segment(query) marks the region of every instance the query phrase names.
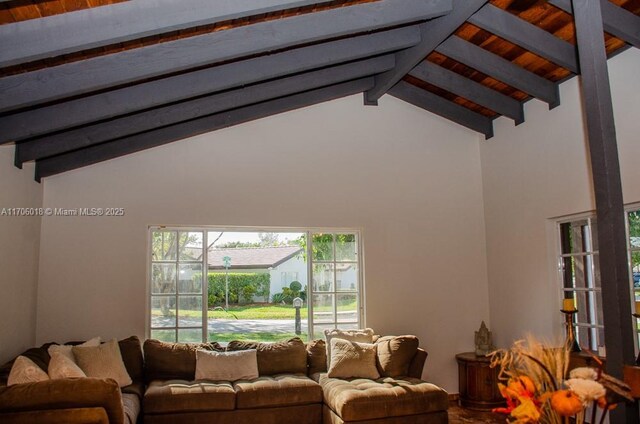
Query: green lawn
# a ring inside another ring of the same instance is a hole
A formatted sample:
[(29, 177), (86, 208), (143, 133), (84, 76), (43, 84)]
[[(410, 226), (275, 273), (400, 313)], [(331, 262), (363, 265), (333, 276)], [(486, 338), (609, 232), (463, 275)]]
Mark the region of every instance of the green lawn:
[(303, 341), (307, 341), (308, 336), (305, 332), (300, 335), (296, 335), (295, 333), (270, 333), (266, 332), (256, 333), (248, 333), (244, 334), (240, 333), (219, 333), (209, 332), (209, 340), (219, 342), (228, 342), (233, 340), (248, 341), (273, 342), (288, 340), (294, 337), (300, 337)]
[[(236, 318), (240, 320), (259, 319), (295, 319), (295, 308), (291, 305), (261, 304), (251, 304), (247, 305), (231, 305), (228, 312), (220, 309), (212, 310), (208, 310), (208, 318), (213, 319), (232, 319)], [(197, 310), (181, 310), (180, 315), (184, 317), (201, 317), (201, 311)], [(357, 310), (356, 301), (348, 304), (339, 305), (339, 311), (352, 310)], [(321, 306), (313, 309), (317, 312), (327, 312), (331, 310), (331, 306)], [(306, 304), (300, 311), (301, 319), (307, 319), (307, 311)], [(160, 317), (161, 313), (159, 310), (153, 309), (153, 315)]]

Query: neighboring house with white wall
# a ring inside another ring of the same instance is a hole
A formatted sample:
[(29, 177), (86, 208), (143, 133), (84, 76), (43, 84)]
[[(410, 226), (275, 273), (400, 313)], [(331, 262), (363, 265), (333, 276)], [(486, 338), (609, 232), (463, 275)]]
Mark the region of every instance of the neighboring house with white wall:
[(302, 248), (298, 246), (277, 246), (273, 247), (262, 247), (209, 249), (207, 258), (209, 273), (224, 273), (225, 269), (223, 257), (231, 258), (228, 272), (241, 273), (270, 273), (270, 295), (281, 292), (283, 287), (288, 287), (292, 280), (299, 281), (303, 287), (307, 284), (307, 266), (302, 254)]

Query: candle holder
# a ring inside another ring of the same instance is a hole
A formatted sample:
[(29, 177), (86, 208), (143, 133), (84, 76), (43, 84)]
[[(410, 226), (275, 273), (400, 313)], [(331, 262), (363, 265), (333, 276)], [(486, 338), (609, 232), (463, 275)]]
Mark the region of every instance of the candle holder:
[(561, 311), (565, 316), (565, 323), (567, 339), (567, 343), (571, 346), (571, 352), (580, 352), (581, 349), (577, 341), (575, 325), (574, 324), (574, 315), (578, 313), (578, 310), (575, 309), (571, 310), (567, 310), (561, 309)]
[[(637, 357), (635, 364), (636, 366), (640, 366), (640, 351)], [(640, 319), (640, 314), (636, 313), (632, 313), (632, 316), (637, 319)], [(636, 321), (636, 325), (637, 327), (637, 323)]]

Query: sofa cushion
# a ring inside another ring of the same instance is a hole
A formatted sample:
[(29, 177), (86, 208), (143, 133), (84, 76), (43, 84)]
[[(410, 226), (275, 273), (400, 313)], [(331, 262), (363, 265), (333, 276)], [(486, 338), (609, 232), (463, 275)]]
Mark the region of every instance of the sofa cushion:
[(99, 346), (101, 343), (101, 337), (97, 336), (85, 342), (80, 343), (76, 342), (73, 342), (69, 344), (61, 345), (51, 345), (48, 349), (49, 356), (53, 356), (53, 354), (58, 353), (65, 356), (72, 361), (75, 362), (75, 357), (72, 351), (74, 346)]
[[(43, 371), (48, 372), (48, 365), (50, 360), (50, 356), (48, 352), (48, 348), (55, 343), (48, 343), (36, 348), (31, 348), (20, 354), (30, 359), (42, 369)], [(0, 366), (0, 386), (7, 384), (7, 380), (15, 359), (14, 359)]]
[(331, 358), (328, 373), (328, 377), (345, 378), (357, 377), (362, 378), (376, 379), (380, 377), (376, 364), (376, 345), (367, 343), (361, 343), (335, 338), (331, 340)]
[(123, 410), (124, 412), (125, 424), (136, 424), (141, 411), (141, 404), (140, 399), (137, 395), (133, 394), (122, 394)]
[(74, 346), (73, 351), (77, 364), (88, 377), (93, 377), (106, 379), (111, 378), (117, 382), (121, 388), (132, 384), (132, 380), (127, 371), (123, 361), (119, 346), (115, 338), (110, 341), (97, 346)]
[(325, 339), (326, 341), (328, 365), (329, 367), (331, 360), (331, 340), (335, 338), (363, 343), (374, 343), (374, 330), (370, 328), (365, 329), (349, 330), (332, 329), (334, 330), (324, 330)]
[(168, 413), (216, 411), (231, 410), (235, 409), (236, 397), (235, 391), (230, 382), (193, 381), (179, 380), (170, 380), (166, 381), (152, 381), (144, 394), (143, 408), (146, 414), (161, 414)]
[(25, 356), (18, 356), (14, 362), (8, 377), (7, 385), (11, 386), (19, 384), (32, 383), (49, 380), (49, 375), (31, 360)]
[(345, 421), (371, 420), (386, 417), (394, 417), (421, 414), (439, 411), (445, 411), (448, 407), (448, 395), (446, 391), (434, 385), (415, 378), (394, 378), (386, 377), (375, 380), (363, 379), (340, 379), (330, 378), (325, 374), (321, 374), (318, 381), (322, 387), (325, 404)]
[(241, 380), (232, 384), (236, 392), (237, 406), (238, 409), (245, 409), (302, 405), (322, 402), (322, 390), (319, 384), (303, 375), (299, 375), (284, 374), (273, 376), (263, 376), (251, 381)]
[(143, 347), (144, 353), (145, 379), (147, 383), (153, 380), (169, 380), (173, 379), (184, 380), (194, 380), (196, 364), (196, 350), (224, 351), (224, 348), (215, 342), (207, 343), (176, 343), (164, 342), (152, 339), (148, 339), (144, 343)]
[(416, 354), (419, 346), (419, 341), (416, 336), (408, 335), (402, 336), (386, 336), (382, 337), (376, 342), (377, 350), (377, 364), (380, 375), (384, 377), (397, 377), (409, 375), (409, 368), (412, 360)]
[(51, 359), (49, 365), (49, 370), (48, 374), (51, 379), (72, 378), (83, 378), (88, 376), (81, 370), (77, 364), (65, 354), (60, 352), (55, 352), (51, 355)]
[(144, 371), (144, 364), (142, 348), (139, 338), (136, 336), (131, 336), (131, 337), (121, 340), (118, 343), (123, 361), (127, 371), (134, 383), (143, 381)]
[(0, 388), (0, 410), (4, 412), (10, 412), (73, 408), (88, 408), (97, 407), (104, 408), (109, 418), (109, 424), (122, 424), (124, 419), (121, 392), (116, 382), (110, 379), (79, 378), (77, 379), (69, 379), (51, 380), (35, 383), (23, 384), (4, 388)]
[(321, 339), (317, 339), (309, 342), (306, 347), (307, 351), (308, 375), (310, 375), (327, 371), (327, 355), (326, 342)]
[(234, 351), (252, 349), (257, 349), (257, 354), (258, 370), (260, 375), (292, 374), (299, 373), (307, 374), (307, 353), (305, 345), (300, 338), (296, 337), (289, 340), (273, 343), (248, 342), (240, 341), (231, 341), (227, 346), (227, 351)]
[(195, 380), (234, 381), (244, 379), (249, 380), (258, 378), (258, 372), (256, 350), (250, 348), (250, 350), (227, 352), (220, 352), (200, 350), (196, 351), (196, 363)]

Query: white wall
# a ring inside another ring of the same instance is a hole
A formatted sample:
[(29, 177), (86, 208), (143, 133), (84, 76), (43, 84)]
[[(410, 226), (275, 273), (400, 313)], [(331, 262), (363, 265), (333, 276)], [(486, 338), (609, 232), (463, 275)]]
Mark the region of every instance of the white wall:
[[(12, 216), (0, 213), (0, 268), (2, 272), (0, 282), (0, 321), (4, 324), (0, 325), (0, 365), (35, 344), (36, 328), (36, 294), (38, 274), (38, 262), (41, 218), (37, 216)], [(33, 167), (27, 164), (22, 171), (14, 167), (13, 162), (14, 146), (1, 146), (0, 151), (0, 210), (7, 208), (40, 208), (42, 204), (42, 186), (33, 180)]]
[[(486, 223), (488, 267), (492, 329), (499, 344), (504, 346), (523, 336), (526, 330), (543, 337), (562, 337), (560, 286), (554, 261), (557, 234), (551, 218), (588, 211), (595, 210), (578, 77), (560, 86), (562, 104), (551, 112), (543, 102), (529, 101), (525, 108), (526, 122), (517, 127), (503, 117), (496, 122), (495, 137), (481, 145), (481, 153)], [(640, 144), (638, 136), (640, 129), (638, 114), (640, 107), (640, 50), (630, 49), (609, 61), (610, 75), (625, 203), (640, 202)]]
[(194, 138), (46, 179), (44, 202), (47, 207), (124, 207), (125, 217), (44, 217), (42, 230), (37, 340), (85, 339), (97, 335), (105, 337), (145, 336), (146, 312), (147, 225), (156, 224), (313, 227), (343, 227), (363, 229), (366, 283), (366, 323), (382, 334), (417, 334), (430, 353), (425, 376), (455, 393), (457, 389), (456, 353), (473, 349), (473, 334), (482, 320), (489, 321), (483, 210), (478, 135), (386, 95), (379, 107), (363, 107), (361, 96), (353, 96)]
[(282, 292), (284, 287), (289, 287), (291, 282), (285, 281), (282, 277), (283, 272), (297, 273), (297, 281), (300, 282), (303, 288), (307, 285), (307, 263), (301, 255), (297, 255), (269, 270), (270, 276), (270, 295), (273, 296), (274, 294)]

